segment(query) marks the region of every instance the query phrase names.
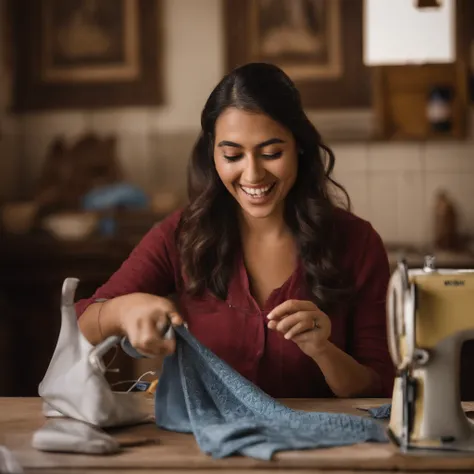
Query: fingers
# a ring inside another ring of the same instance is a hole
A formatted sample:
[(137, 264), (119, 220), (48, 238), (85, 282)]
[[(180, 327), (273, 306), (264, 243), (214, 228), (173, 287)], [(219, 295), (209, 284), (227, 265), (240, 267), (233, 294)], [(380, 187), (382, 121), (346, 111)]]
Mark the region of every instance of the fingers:
[(163, 340), (160, 327), (154, 319), (148, 319), (141, 322), (141, 323), (132, 334), (129, 334), (129, 339), (132, 346), (139, 352), (148, 357), (162, 357), (174, 352), (176, 343), (174, 339), (167, 340)]
[(172, 301), (167, 299), (146, 294), (137, 294), (136, 300), (136, 304), (130, 304), (128, 311), (130, 319), (123, 318), (125, 331), (131, 345), (138, 351), (148, 357), (163, 357), (174, 352), (176, 344), (172, 327), (184, 324), (183, 320)]
[(310, 301), (296, 300), (287, 300), (272, 310), (266, 317), (270, 320), (278, 320), (288, 315), (303, 311), (319, 311), (318, 307)]
[(171, 301), (166, 299), (165, 301), (162, 300), (160, 301), (159, 312), (164, 314), (171, 322), (172, 325), (178, 326), (183, 324), (183, 320), (175, 306)]
[(314, 317), (314, 313), (305, 311), (299, 311), (278, 321), (279, 320), (273, 320), (268, 323), (268, 327), (282, 333), (286, 339), (290, 339), (296, 335), (306, 331), (314, 329), (316, 324)]
[(183, 322), (184, 322), (182, 318), (177, 312), (174, 311), (172, 312), (167, 313), (172, 325), (174, 326), (178, 326), (183, 324)]

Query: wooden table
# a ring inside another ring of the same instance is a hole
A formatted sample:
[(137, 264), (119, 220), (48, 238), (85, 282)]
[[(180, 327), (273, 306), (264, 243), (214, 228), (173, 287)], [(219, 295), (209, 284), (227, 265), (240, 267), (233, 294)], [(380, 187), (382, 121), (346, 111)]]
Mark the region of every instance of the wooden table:
[[(368, 473), (375, 474), (390, 471), (401, 473), (421, 472), (474, 472), (474, 456), (451, 456), (447, 455), (427, 456), (402, 455), (392, 444), (363, 444), (337, 448), (277, 453), (273, 461), (265, 462), (243, 457), (237, 457), (215, 460), (200, 452), (192, 436), (158, 430), (152, 423), (118, 431), (117, 436), (132, 439), (149, 438), (150, 444), (126, 448), (120, 454), (103, 456), (45, 453), (34, 450), (31, 446), (31, 437), (34, 431), (43, 425), (44, 419), (40, 410), (41, 402), (40, 398), (0, 398), (0, 445), (5, 445), (12, 450), (27, 473), (75, 474), (84, 473), (93, 474), (132, 473), (149, 474), (156, 472), (177, 474), (195, 472), (205, 473), (215, 469), (225, 473), (255, 472), (264, 474), (283, 469), (285, 473), (315, 474), (329, 472), (333, 474)], [(285, 404), (293, 408), (311, 411), (343, 412), (362, 415), (358, 408), (369, 408), (385, 402), (385, 400), (354, 399), (350, 400), (283, 400)], [(152, 400), (143, 399), (152, 411)], [(465, 408), (470, 410), (474, 408), (474, 403), (469, 403)]]

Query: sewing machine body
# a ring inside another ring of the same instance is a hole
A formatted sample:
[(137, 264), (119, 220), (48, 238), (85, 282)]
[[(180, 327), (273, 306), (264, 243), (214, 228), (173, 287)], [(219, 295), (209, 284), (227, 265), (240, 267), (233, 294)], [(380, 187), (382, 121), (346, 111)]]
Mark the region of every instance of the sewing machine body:
[(468, 420), (461, 406), (460, 391), (460, 356), (463, 342), (474, 338), (474, 270), (463, 270), (435, 269), (432, 261), (428, 258), (423, 269), (408, 269), (402, 261), (390, 279), (387, 307), (389, 347), (397, 372), (394, 388), (389, 430), (392, 440), (406, 452), (415, 449), (433, 450), (474, 451), (474, 425)]

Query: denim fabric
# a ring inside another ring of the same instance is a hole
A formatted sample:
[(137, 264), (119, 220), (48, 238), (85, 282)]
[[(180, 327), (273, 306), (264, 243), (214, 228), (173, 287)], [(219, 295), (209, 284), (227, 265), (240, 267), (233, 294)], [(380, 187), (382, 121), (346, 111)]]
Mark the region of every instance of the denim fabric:
[(371, 408), (367, 411), (373, 418), (378, 419), (389, 419), (391, 415), (391, 404), (385, 404), (378, 407)]
[(375, 420), (368, 417), (329, 413), (309, 412), (293, 410), (279, 403), (243, 377), (196, 340), (187, 329), (182, 326), (175, 328), (177, 346), (175, 354), (166, 358), (155, 396), (155, 408), (156, 424), (163, 429), (193, 434), (201, 450), (217, 459), (238, 454), (268, 461), (276, 451), (295, 450), (340, 446), (366, 442), (388, 442), (384, 426)]

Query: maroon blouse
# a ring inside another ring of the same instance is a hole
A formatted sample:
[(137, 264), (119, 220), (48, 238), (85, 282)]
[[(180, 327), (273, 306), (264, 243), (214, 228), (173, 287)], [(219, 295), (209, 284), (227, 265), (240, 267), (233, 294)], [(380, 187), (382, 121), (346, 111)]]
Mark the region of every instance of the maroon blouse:
[[(263, 309), (259, 307), (249, 291), (249, 282), (242, 255), (237, 256), (235, 271), (229, 285), (227, 299), (223, 301), (208, 293), (200, 297), (192, 297), (185, 292), (175, 237), (175, 231), (181, 215), (179, 210), (150, 230), (115, 274), (88, 299), (76, 302), (77, 315), (81, 315), (89, 304), (100, 298), (108, 299), (133, 292), (142, 292), (165, 296), (174, 294), (181, 314), (188, 324), (190, 330), (197, 339), (244, 376), (275, 398), (308, 397), (334, 397), (317, 364), (300, 350), (294, 342), (285, 340), (281, 334), (267, 328), (266, 315), (276, 306), (289, 299), (311, 300), (311, 295), (306, 287), (302, 266), (298, 266), (286, 282), (272, 292)], [(388, 259), (380, 237), (368, 222), (342, 210), (338, 210), (336, 222), (341, 243), (339, 260), (343, 270), (352, 278), (357, 293), (355, 304), (330, 316), (332, 323), (331, 341), (362, 364), (372, 368), (380, 375), (381, 383), (371, 395), (375, 397), (391, 397), (394, 371), (387, 347), (385, 305), (389, 273)]]

